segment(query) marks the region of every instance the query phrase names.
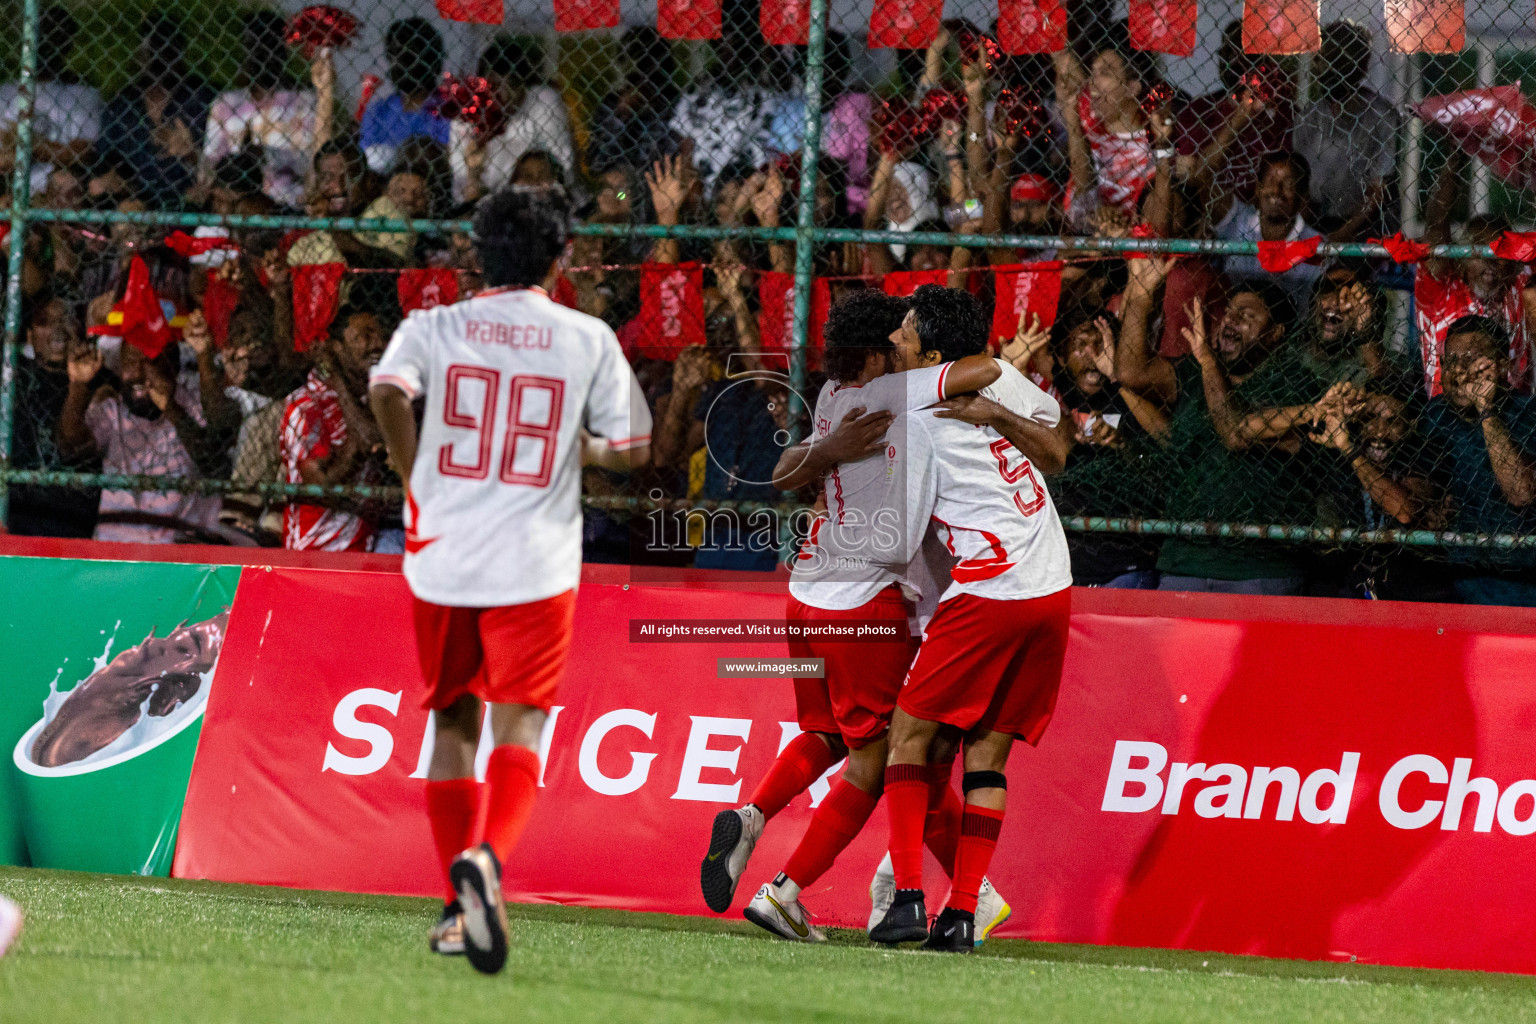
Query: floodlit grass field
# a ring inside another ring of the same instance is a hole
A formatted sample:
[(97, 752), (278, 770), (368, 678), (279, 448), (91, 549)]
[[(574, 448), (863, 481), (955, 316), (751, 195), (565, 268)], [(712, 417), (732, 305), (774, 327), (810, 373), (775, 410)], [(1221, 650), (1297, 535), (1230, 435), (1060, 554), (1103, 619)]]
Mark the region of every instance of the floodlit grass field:
[(425, 931), (435, 913), (432, 901), (0, 868), (0, 891), (24, 906), (28, 922), (19, 944), (0, 963), (0, 1020), (6, 1024), (96, 1022), (421, 1022), (742, 1021), (1087, 1022), (1380, 1021), (1490, 1022), (1536, 1020), (1536, 979), (1002, 941), (969, 958), (874, 949), (856, 932), (841, 932), (825, 947), (811, 948), (768, 939), (743, 922), (534, 906), (513, 906), (514, 948), (508, 971), (494, 979), (476, 975), (463, 960), (432, 957), (425, 948)]

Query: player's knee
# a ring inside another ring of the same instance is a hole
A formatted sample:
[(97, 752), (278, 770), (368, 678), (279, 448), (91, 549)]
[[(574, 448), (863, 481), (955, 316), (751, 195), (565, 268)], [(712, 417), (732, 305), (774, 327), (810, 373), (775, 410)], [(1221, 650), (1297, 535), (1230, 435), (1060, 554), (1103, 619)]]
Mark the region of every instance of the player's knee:
[(839, 760), (848, 755), (848, 748), (839, 735), (822, 732), (811, 733), (825, 745), (834, 759)]
[(547, 714), (543, 709), (517, 704), (496, 704), (490, 706), (494, 742), (496, 746), (515, 745), (538, 751)]
[(466, 694), (447, 707), (437, 710), (434, 714), (436, 735), (442, 740), (449, 741), (456, 740), (473, 743), (477, 741), (481, 725), (480, 719), (481, 703), (477, 698)]
[(887, 746), (883, 738), (861, 748), (849, 750), (848, 763), (843, 775), (845, 781), (866, 793), (877, 796), (882, 792), (887, 750)]
[(988, 733), (967, 741), (964, 753), (964, 769), (967, 774), (979, 772), (1001, 773), (1005, 771), (1008, 755), (1012, 745), (1013, 738), (1009, 735), (1001, 733)]

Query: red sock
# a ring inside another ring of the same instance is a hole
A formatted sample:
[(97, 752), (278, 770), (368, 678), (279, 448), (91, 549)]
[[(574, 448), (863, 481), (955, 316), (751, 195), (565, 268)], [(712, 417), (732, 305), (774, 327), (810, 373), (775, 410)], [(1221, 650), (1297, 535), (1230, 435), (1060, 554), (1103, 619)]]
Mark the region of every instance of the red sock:
[(493, 750), (487, 766), (485, 790), (481, 804), (476, 834), (482, 842), (489, 843), (504, 867), (531, 813), (535, 796), (540, 765), (536, 752), (518, 745), (500, 745)]
[(927, 814), (928, 792), (928, 770), (926, 765), (890, 765), (886, 767), (884, 795), (887, 801), (890, 820), (889, 848), (898, 889), (922, 889), (922, 869), (923, 823)]
[(827, 744), (814, 733), (803, 732), (792, 740), (778, 756), (757, 786), (748, 802), (758, 807), (766, 820), (772, 818), (794, 798), (816, 781), (835, 761)]
[(924, 824), (924, 842), (933, 853), (948, 877), (954, 878), (956, 850), (959, 841), (963, 804), (952, 783), (953, 762), (928, 765), (929, 770), (927, 815)]
[(835, 859), (857, 835), (873, 812), (879, 798), (863, 791), (845, 780), (839, 780), (815, 812), (804, 836), (784, 868), (786, 876), (802, 888), (812, 885), (831, 866)]
[(1003, 811), (966, 804), (962, 818), (961, 833), (956, 860), (956, 871), (948, 906), (954, 909), (974, 914), (980, 885), (986, 874), (997, 844), (1004, 815)]
[(473, 777), (444, 780), (427, 780), (425, 787), (427, 810), (448, 893), (446, 899), (450, 902), (458, 897), (447, 880), (448, 867), (456, 856), (472, 844), (479, 801), (479, 785)]

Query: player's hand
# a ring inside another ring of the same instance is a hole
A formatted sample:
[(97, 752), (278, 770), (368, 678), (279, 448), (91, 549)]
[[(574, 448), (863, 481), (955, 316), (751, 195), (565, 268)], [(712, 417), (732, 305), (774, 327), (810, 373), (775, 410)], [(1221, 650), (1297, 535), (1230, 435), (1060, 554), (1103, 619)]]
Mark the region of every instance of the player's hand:
[(831, 433), (814, 444), (817, 454), (834, 464), (855, 461), (878, 451), (883, 447), (885, 435), (894, 417), (890, 412), (882, 411), (867, 414), (864, 408), (860, 407), (851, 410)]
[(934, 415), (938, 418), (956, 419), (973, 425), (988, 426), (998, 421), (1003, 410), (1001, 406), (993, 400), (977, 394), (966, 394), (950, 398), (936, 405)]

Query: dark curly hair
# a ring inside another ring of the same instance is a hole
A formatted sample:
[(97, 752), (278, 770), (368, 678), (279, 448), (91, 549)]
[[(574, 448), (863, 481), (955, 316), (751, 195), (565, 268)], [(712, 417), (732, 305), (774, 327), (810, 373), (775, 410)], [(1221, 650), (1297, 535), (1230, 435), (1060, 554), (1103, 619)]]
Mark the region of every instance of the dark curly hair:
[(899, 329), (909, 306), (904, 300), (873, 289), (863, 289), (846, 296), (831, 309), (824, 328), (825, 348), (823, 355), (823, 369), (829, 378), (842, 384), (855, 381), (864, 368), (867, 356), (873, 352), (887, 352), (894, 349), (889, 336)]
[(916, 290), (909, 301), (910, 307), (916, 315), (916, 329), (923, 351), (937, 351), (944, 363), (985, 351), (988, 339), (988, 326), (979, 302), (966, 291), (933, 285), (923, 285)]
[(571, 209), (564, 191), (558, 187), (522, 188), (514, 186), (495, 193), (481, 202), (474, 217), (474, 238), (479, 254), (485, 283), (493, 287), (531, 287), (542, 283), (563, 251), (570, 233)]

